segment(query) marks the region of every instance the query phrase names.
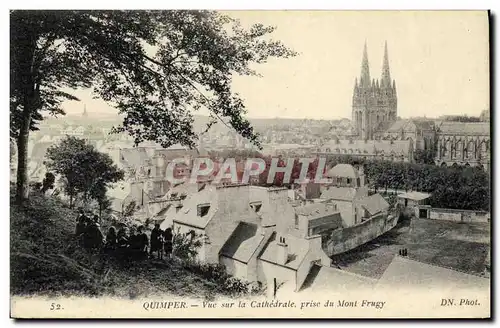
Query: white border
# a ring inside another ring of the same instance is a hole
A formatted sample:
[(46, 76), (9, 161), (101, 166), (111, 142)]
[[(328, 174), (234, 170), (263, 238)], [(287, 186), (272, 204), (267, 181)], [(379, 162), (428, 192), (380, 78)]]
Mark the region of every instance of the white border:
[[(347, 10), (407, 10), (411, 9), (426, 10), (475, 9), (480, 10), (491, 9), (493, 14), (499, 14), (499, 1), (490, 0), (486, 1), (477, 0), (473, 1), (454, 0), (444, 1), (429, 0), (411, 1), (392, 1), (386, 0), (372, 1), (366, 0), (350, 1), (328, 0), (289, 1), (271, 2), (267, 0), (256, 0), (243, 4), (233, 1), (211, 0), (213, 1), (187, 0), (169, 2), (145, 0), (137, 1), (115, 1), (89, 0), (81, 2), (61, 1), (32, 1), (4, 1), (0, 19), (2, 43), (2, 83), (3, 103), (7, 107), (8, 92), (9, 26), (8, 9), (133, 9), (215, 9), (236, 10), (253, 9), (280, 10), (284, 9)], [(13, 321), (8, 319), (10, 307), (8, 282), (10, 278), (9, 269), (9, 233), (10, 227), (7, 212), (3, 217), (3, 235), (0, 239), (2, 244), (2, 262), (4, 263), (2, 272), (3, 294), (1, 307), (3, 320), (7, 319), (7, 325), (14, 325)], [(7, 160), (3, 160), (0, 177), (3, 187), (0, 199), (5, 210), (9, 207), (7, 186), (9, 178)], [(8, 134), (8, 116), (6, 109), (2, 112), (5, 117), (0, 124), (5, 125), (0, 129), (4, 134), (2, 139), (5, 146), (1, 148), (6, 159), (9, 155), (7, 146)], [(324, 324), (339, 326), (349, 326), (355, 324), (367, 324), (367, 322), (325, 322)], [(147, 322), (118, 322), (119, 325), (130, 324), (143, 326)], [(496, 154), (500, 147), (496, 136), (494, 154)], [(154, 322), (158, 324), (176, 325), (180, 323), (168, 322)], [(500, 196), (496, 195), (494, 204), (500, 204)], [(88, 322), (80, 325), (93, 325), (102, 323)], [(491, 92), (498, 93), (498, 83)], [(495, 44), (498, 44), (498, 35), (494, 34)], [(183, 324), (193, 325), (204, 324), (201, 322)], [(65, 322), (60, 324), (67, 327), (72, 323)], [(416, 324), (413, 322), (405, 322), (400, 325)], [(267, 323), (258, 322), (262, 324), (278, 324), (277, 322)], [(46, 325), (51, 325), (55, 322), (45, 322)], [(248, 324), (252, 322), (239, 322), (239, 324)], [(498, 68), (491, 75), (496, 76)], [(468, 323), (476, 326), (481, 323)], [(494, 254), (497, 254), (498, 248), (496, 246)], [(379, 322), (379, 324), (386, 324), (389, 322)], [(307, 323), (301, 322), (297, 324), (303, 325)], [(498, 313), (495, 306), (494, 313)], [(210, 324), (219, 324), (217, 321)], [(439, 323), (426, 323), (426, 325)], [(496, 18), (498, 26), (498, 15)]]

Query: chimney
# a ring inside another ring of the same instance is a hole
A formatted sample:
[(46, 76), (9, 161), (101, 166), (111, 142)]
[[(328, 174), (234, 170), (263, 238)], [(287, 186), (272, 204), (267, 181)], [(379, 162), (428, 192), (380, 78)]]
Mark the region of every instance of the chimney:
[(277, 244), (277, 257), (276, 262), (281, 265), (285, 265), (287, 263), (288, 257), (288, 249), (285, 238), (281, 236), (279, 237), (279, 241)]

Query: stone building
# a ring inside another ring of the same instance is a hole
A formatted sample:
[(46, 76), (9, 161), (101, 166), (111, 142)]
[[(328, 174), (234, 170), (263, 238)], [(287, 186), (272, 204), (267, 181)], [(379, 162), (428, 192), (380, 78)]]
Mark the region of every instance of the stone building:
[(374, 79), (370, 80), (370, 74), (366, 42), (365, 43), (362, 62), (361, 74), (359, 82), (356, 77), (353, 95), (352, 112), (352, 119), (354, 126), (355, 133), (359, 139), (373, 139), (378, 126), (397, 121), (397, 96), (395, 80), (391, 80), (387, 46), (387, 42), (385, 45), (382, 74), (380, 81)]
[(468, 122), (444, 122), (438, 127), (437, 136), (437, 150), (435, 160), (436, 165), (445, 166), (470, 166), (479, 167), (489, 171), (490, 159), (490, 123), (476, 122), (472, 123)]

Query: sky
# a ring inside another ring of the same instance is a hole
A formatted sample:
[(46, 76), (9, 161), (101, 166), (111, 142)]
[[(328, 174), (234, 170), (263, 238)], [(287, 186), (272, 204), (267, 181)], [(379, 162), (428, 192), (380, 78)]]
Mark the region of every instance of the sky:
[[(489, 108), (489, 38), (488, 17), (486, 11), (234, 11), (225, 13), (239, 19), (245, 27), (257, 23), (276, 26), (276, 30), (272, 35), (273, 39), (279, 40), (300, 54), (291, 59), (271, 59), (267, 63), (253, 66), (263, 77), (237, 76), (233, 78), (233, 89), (244, 99), (249, 118), (272, 118), (276, 117), (322, 119), (351, 118), (351, 108), (354, 79), (360, 75), (363, 44), (367, 44), (371, 78), (380, 78), (383, 58), (384, 42), (387, 40), (391, 78), (396, 80), (398, 103), (398, 117), (455, 115), (462, 114), (478, 116), (482, 110)], [(92, 99), (90, 90), (80, 90), (75, 93), (83, 102), (68, 101), (63, 106), (68, 113), (81, 113), (85, 104), (89, 114), (117, 112), (100, 100)]]

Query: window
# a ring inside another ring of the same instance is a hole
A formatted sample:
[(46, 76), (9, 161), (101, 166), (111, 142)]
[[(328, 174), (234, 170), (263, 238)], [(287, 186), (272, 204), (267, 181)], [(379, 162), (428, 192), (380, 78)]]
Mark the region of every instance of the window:
[(262, 203), (260, 202), (252, 202), (254, 203), (250, 203), (250, 207), (257, 213), (259, 213), (261, 209), (262, 205)]
[(197, 210), (197, 214), (199, 217), (203, 217), (207, 215), (209, 211), (210, 207), (210, 205), (208, 204), (201, 204), (203, 205), (198, 205)]
[(299, 219), (298, 214), (295, 214), (295, 220), (294, 225), (295, 223), (295, 229), (298, 229), (299, 227)]
[(350, 185), (351, 183), (351, 179), (349, 178), (347, 178), (347, 185)]
[(178, 205), (177, 207), (176, 205), (176, 213), (177, 213), (181, 210), (183, 206), (182, 205)]

